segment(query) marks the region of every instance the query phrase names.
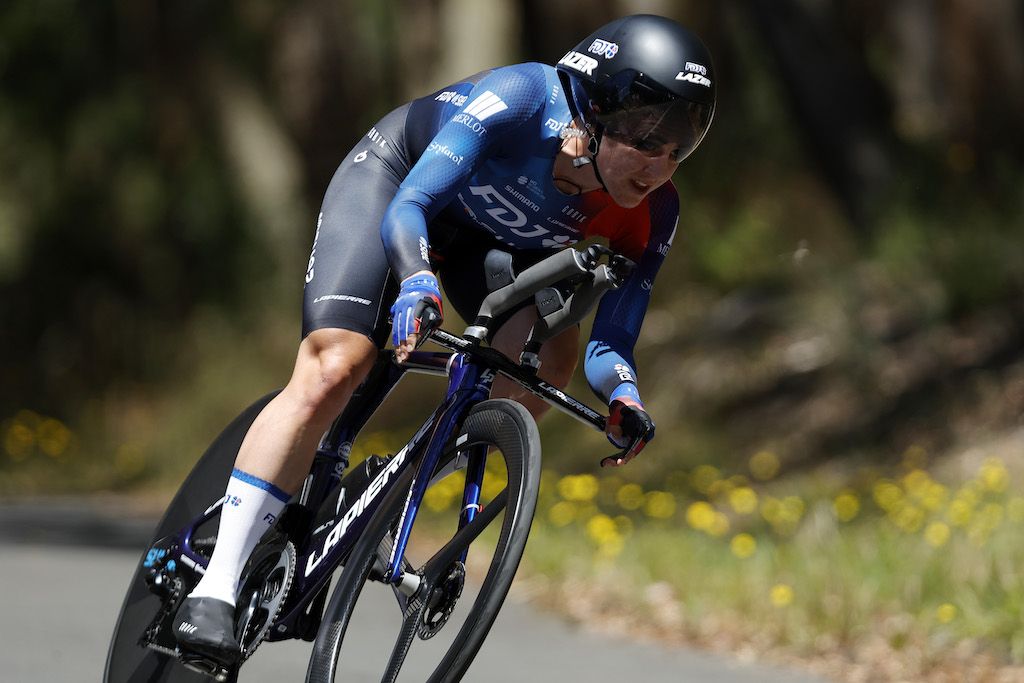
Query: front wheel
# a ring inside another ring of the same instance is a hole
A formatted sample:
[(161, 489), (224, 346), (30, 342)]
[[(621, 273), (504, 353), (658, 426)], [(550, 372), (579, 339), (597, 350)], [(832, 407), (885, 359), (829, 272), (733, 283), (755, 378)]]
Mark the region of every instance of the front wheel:
[[(353, 549), (335, 589), (316, 640), (306, 680), (317, 683), (333, 683), (336, 676), (345, 680), (374, 680), (383, 672), (382, 681), (405, 680), (430, 683), (460, 680), (476, 656), (508, 592), (523, 553), (537, 501), (540, 476), (540, 443), (535, 421), (521, 404), (500, 399), (482, 402), (471, 411), (446, 457), (468, 452), (488, 453), (492, 463), (499, 454), (498, 468), (488, 468), (483, 487), (482, 508), (473, 521), (445, 542), (436, 530), (416, 528), (406, 560), (407, 573), (419, 576), (419, 588), (410, 596), (380, 580), (412, 478), (413, 467), (409, 467), (391, 488)], [(505, 478), (500, 492), (485, 500), (493, 486), (486, 477)], [(418, 564), (414, 557), (429, 557)], [(354, 619), (358, 626), (347, 629)], [(468, 552), (466, 564), (460, 560)]]

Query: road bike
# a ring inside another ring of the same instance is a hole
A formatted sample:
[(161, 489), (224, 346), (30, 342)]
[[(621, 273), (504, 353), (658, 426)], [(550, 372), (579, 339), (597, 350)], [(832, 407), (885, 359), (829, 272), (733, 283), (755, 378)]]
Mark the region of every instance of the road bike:
[[(306, 482), (251, 554), (241, 576), (235, 616), (236, 637), (241, 646), (240, 663), (230, 668), (178, 649), (171, 626), (177, 608), (203, 575), (214, 547), (224, 488), (246, 430), (275, 393), (263, 397), (238, 416), (208, 448), (171, 502), (131, 580), (108, 651), (104, 681), (233, 681), (261, 643), (297, 639), (314, 642), (305, 680), (324, 683), (343, 678), (397, 680), (404, 663), (409, 681), (456, 681), (462, 678), (479, 650), (507, 594), (523, 554), (539, 492), (541, 449), (536, 423), (521, 403), (488, 397), (496, 374), (505, 375), (551, 404), (595, 429), (604, 431), (606, 417), (538, 377), (540, 344), (583, 319), (605, 292), (621, 285), (634, 264), (600, 245), (560, 251), (515, 275), (509, 254), (494, 249), (484, 262), (490, 290), (473, 322), (460, 337), (436, 327), (425, 335), (448, 352), (414, 351), (405, 363), (396, 364), (393, 350), (381, 351), (371, 372), (321, 440)], [(403, 448), (393, 455), (373, 455), (350, 468), (349, 457), (359, 432), (407, 371), (448, 377), (447, 395)], [(458, 471), (465, 478), (455, 532), (439, 540), (436, 524), (423, 535), (412, 533), (428, 490)], [(494, 318), (533, 296), (539, 315), (517, 363), (486, 344)], [(370, 663), (368, 639), (355, 640), (361, 631), (363, 598), (374, 586), (388, 595), (368, 608), (393, 612), (398, 634), (392, 638), (370, 636), (385, 652)], [(467, 572), (479, 588), (474, 599), (467, 598)], [(336, 569), (342, 569), (328, 603), (329, 587)], [(622, 457), (638, 445), (639, 438), (613, 457)]]

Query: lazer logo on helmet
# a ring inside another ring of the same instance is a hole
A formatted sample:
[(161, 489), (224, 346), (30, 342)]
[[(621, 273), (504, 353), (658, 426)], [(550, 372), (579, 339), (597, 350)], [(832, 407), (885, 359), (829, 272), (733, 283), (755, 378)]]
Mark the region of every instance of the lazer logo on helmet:
[(674, 80), (686, 81), (698, 84), (710, 88), (712, 82), (707, 78), (699, 74), (691, 72), (688, 73), (684, 72), (679, 72)]
[(598, 65), (597, 60), (575, 51), (569, 51), (558, 63), (569, 67), (589, 76), (593, 76), (593, 71)]
[(604, 56), (606, 59), (610, 59), (614, 58), (620, 47), (615, 43), (599, 39), (595, 39), (588, 49), (588, 52)]

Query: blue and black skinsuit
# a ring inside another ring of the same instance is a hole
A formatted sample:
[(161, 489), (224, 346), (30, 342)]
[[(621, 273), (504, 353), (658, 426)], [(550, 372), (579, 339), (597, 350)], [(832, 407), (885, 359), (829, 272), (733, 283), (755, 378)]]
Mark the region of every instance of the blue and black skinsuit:
[(678, 197), (671, 181), (654, 190), (635, 209), (620, 208), (603, 189), (569, 197), (553, 185), (553, 164), (563, 142), (560, 133), (573, 117), (555, 68), (530, 62), (481, 73), (392, 111), (367, 133), (342, 162), (326, 192), (305, 279), (303, 336), (319, 328), (338, 327), (363, 333), (382, 348), (388, 333), (388, 312), (401, 280), (422, 269), (436, 270), (452, 305), (465, 320), (472, 320), (486, 292), (482, 261), (489, 248), (510, 250), (518, 271), (555, 250), (596, 235), (607, 238), (611, 247), (639, 264), (624, 286), (607, 294), (599, 306), (584, 363), (590, 387), (605, 401), (627, 396), (638, 400), (632, 351), (650, 299), (653, 281), (671, 245), (678, 216)]

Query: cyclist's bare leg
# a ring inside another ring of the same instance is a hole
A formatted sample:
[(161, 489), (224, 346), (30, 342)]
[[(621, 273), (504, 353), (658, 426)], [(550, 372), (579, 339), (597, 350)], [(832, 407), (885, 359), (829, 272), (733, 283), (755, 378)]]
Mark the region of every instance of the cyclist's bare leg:
[[(540, 352), (541, 366), (537, 376), (554, 386), (564, 388), (570, 380), (576, 368), (579, 351), (579, 327), (572, 326), (544, 344)], [(491, 345), (513, 360), (518, 361), (525, 340), (537, 318), (536, 308), (530, 306), (516, 312), (495, 334)], [(537, 420), (541, 418), (551, 406), (503, 376), (498, 376), (494, 382), (491, 393), (493, 397), (510, 398), (523, 404)]]
[(340, 329), (322, 329), (313, 332), (301, 343), (292, 377), (287, 385), (262, 411), (248, 431), (235, 462), (235, 469), (228, 481), (218, 529), (217, 543), (205, 573), (178, 611), (173, 627), (180, 646), (192, 652), (203, 654), (224, 664), (232, 664), (238, 656), (239, 646), (233, 633), (233, 618), (237, 587), (243, 566), (262, 535), (274, 522), (291, 495), (297, 491), (309, 470), (318, 440), (333, 419), (343, 408), (372, 365), (377, 353), (375, 345), (364, 335)]
[(284, 389), (264, 408), (247, 433), (236, 460), (236, 468), (271, 483), (292, 495), (298, 490), (309, 471), (318, 441), (333, 419), (345, 406), (354, 391), (366, 376), (377, 355), (377, 348), (365, 335), (341, 329), (320, 329), (309, 334), (300, 346), (292, 377)]

